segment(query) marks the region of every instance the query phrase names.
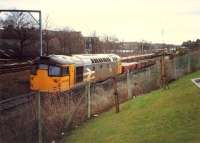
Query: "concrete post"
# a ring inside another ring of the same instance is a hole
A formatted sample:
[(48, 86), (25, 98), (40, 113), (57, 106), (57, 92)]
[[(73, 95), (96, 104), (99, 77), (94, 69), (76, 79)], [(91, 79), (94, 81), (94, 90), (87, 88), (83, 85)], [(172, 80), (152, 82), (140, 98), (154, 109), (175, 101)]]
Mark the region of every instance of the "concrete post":
[(113, 83), (114, 95), (115, 101), (116, 113), (120, 112), (119, 111), (119, 100), (117, 88), (117, 84), (116, 77), (113, 77)]
[(87, 110), (88, 114), (87, 115), (89, 116), (87, 116), (89, 120), (91, 117), (91, 92), (90, 88), (91, 84), (90, 81), (88, 81), (86, 86), (87, 98)]
[(42, 143), (42, 132), (41, 119), (41, 99), (40, 101), (41, 97), (40, 99), (41, 94), (42, 93), (38, 92), (38, 143)]
[(127, 74), (127, 83), (128, 95), (128, 99), (132, 98), (132, 90), (130, 80), (131, 76), (130, 78), (130, 71), (128, 69)]
[(191, 59), (190, 55), (191, 57), (190, 50), (187, 57), (188, 60), (187, 71), (189, 74), (191, 71)]

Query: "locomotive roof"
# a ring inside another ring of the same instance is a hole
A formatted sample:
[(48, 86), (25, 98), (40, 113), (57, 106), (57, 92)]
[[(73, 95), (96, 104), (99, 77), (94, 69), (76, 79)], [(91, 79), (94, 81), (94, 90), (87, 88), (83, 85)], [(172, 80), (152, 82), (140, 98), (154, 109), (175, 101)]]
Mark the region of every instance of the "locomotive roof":
[(73, 64), (74, 62), (70, 56), (60, 55), (50, 55), (48, 56), (44, 56), (40, 57), (37, 61), (36, 59), (36, 63), (48, 64), (57, 65), (69, 64)]
[(120, 58), (118, 55), (114, 54), (81, 54), (77, 55), (73, 55), (73, 56), (78, 58), (82, 60), (84, 63), (84, 65), (88, 65), (92, 64), (91, 59), (95, 59), (108, 58), (109, 58), (112, 62), (114, 57), (115, 58), (119, 60)]
[(64, 55), (55, 55), (43, 56), (36, 60), (36, 63), (49, 64), (56, 65), (71, 64), (75, 64), (75, 66), (78, 66), (91, 65), (92, 63), (91, 59), (106, 58), (110, 58), (112, 62), (113, 61), (112, 59), (113, 57), (118, 59), (121, 58), (117, 55), (113, 54), (81, 54), (77, 55), (68, 56)]

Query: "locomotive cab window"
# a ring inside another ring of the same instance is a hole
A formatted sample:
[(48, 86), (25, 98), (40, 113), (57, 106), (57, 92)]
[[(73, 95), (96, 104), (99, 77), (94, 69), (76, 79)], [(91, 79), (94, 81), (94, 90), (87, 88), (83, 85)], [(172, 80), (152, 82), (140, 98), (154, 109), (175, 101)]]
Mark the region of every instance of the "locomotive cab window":
[(62, 70), (62, 75), (65, 76), (69, 75), (69, 67), (63, 67)]
[(50, 64), (48, 72), (49, 76), (61, 76), (61, 68), (56, 66), (51, 66)]
[(38, 67), (39, 69), (46, 70), (48, 69), (48, 65), (44, 64), (39, 64)]

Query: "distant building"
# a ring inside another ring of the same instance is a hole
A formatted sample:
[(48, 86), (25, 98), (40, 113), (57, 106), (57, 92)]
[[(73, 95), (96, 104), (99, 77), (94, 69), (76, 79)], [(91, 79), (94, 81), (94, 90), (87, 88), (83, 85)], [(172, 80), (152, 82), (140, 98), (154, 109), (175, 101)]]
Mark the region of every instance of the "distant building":
[(84, 46), (85, 44), (84, 52), (88, 54), (93, 54), (98, 53), (99, 43), (100, 41), (98, 37), (84, 37)]

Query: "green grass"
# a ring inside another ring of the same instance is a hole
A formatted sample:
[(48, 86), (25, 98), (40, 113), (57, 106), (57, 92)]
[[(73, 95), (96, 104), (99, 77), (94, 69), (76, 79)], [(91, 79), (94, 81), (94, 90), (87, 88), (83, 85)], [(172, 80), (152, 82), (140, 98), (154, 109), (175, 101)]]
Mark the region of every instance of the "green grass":
[(103, 113), (97, 118), (89, 121), (73, 131), (67, 137), (66, 136), (62, 142), (67, 143), (196, 143), (200, 142), (200, 89), (193, 85), (191, 81), (192, 78), (200, 77), (200, 72), (197, 72), (186, 76), (171, 84), (169, 90), (157, 90), (143, 96), (137, 97), (136, 99), (132, 100), (120, 105), (120, 113), (116, 114), (113, 108), (111, 111)]

